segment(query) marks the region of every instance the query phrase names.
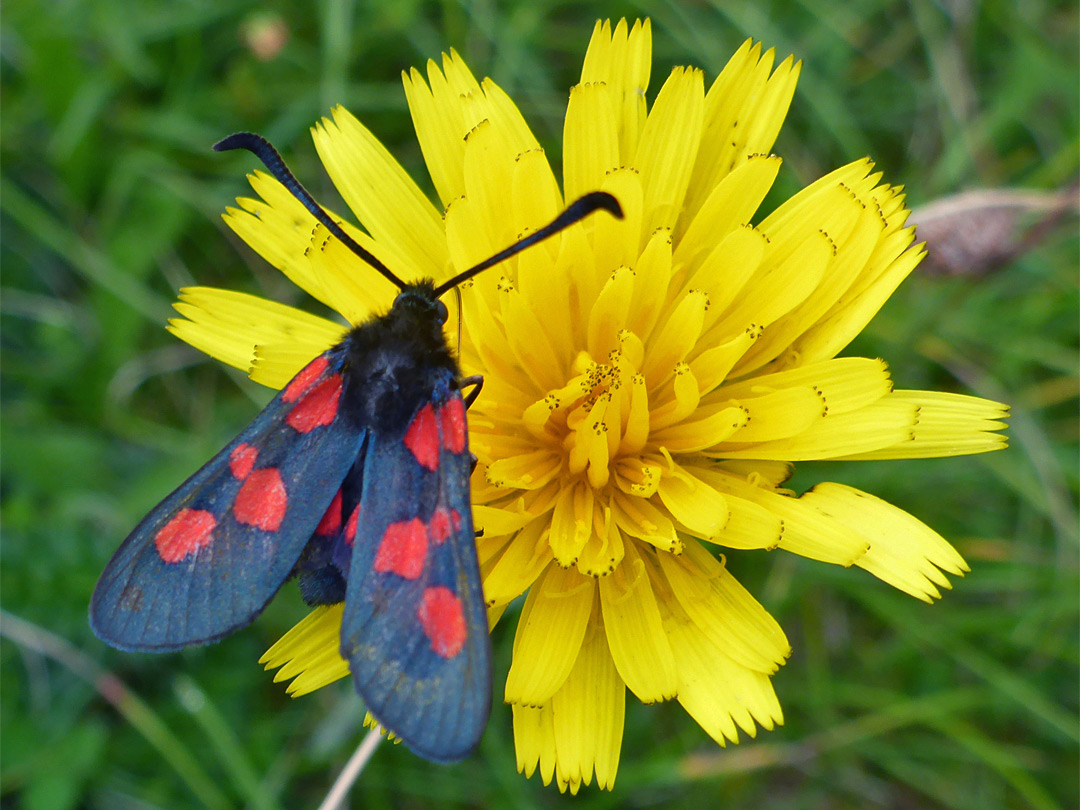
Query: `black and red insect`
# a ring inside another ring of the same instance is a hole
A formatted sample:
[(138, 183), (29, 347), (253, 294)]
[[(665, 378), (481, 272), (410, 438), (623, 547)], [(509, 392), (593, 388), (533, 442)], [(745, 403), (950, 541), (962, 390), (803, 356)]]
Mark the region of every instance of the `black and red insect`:
[(252, 133), (237, 133), (216, 144), (215, 150), (248, 149), (281, 181), (334, 236), (401, 289), (389, 312), (353, 328), (340, 343), (311, 360), (233, 441), (156, 507), (133, 531), (104, 569), (90, 604), (90, 625), (102, 640), (123, 650), (166, 652), (214, 641), (250, 624), (284, 583), (294, 576), (309, 605), (344, 603), (340, 651), (371, 714), (421, 756), (438, 762), (465, 758), (478, 743), (490, 710), (492, 686), (490, 641), (476, 551), (469, 490), (471, 467), (463, 386), (479, 394), (479, 380), (464, 380), (443, 332), (448, 313), (440, 297), (460, 283), (600, 209), (622, 217), (614, 197), (598, 191), (576, 201), (548, 225), (439, 286), (430, 279), (407, 284), (351, 239), (295, 179), (268, 141)]

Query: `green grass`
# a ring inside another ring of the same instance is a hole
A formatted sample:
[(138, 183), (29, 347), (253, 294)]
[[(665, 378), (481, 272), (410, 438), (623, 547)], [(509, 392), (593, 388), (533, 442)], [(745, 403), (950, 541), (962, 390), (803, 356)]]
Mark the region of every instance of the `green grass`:
[[(774, 3), (391, 2), (254, 3), (244, 0), (12, 2), (3, 8), (2, 235), (3, 390), (0, 603), (6, 614), (0, 646), (0, 803), (4, 808), (315, 807), (360, 738), (361, 705), (346, 683), (293, 702), (255, 664), (260, 653), (304, 612), (295, 589), (287, 589), (255, 625), (218, 646), (162, 657), (121, 654), (97, 642), (86, 625), (86, 604), (105, 561), (141, 515), (236, 432), (267, 393), (170, 337), (162, 328), (178, 286), (195, 283), (236, 288), (303, 305), (311, 303), (233, 238), (217, 217), (244, 186), (252, 160), (210, 153), (209, 145), (232, 130), (253, 129), (272, 138), (317, 197), (335, 200), (305, 129), (339, 101), (365, 121), (417, 178), (426, 178), (400, 87), (400, 71), (452, 47), (512, 95), (556, 161), (565, 101), (595, 18), (649, 14), (654, 22), (654, 92), (673, 64), (699, 64), (711, 78), (747, 35), (804, 59), (802, 80), (777, 150), (786, 160), (778, 191), (784, 195), (837, 165), (870, 153), (891, 182), (905, 183), (913, 206), (968, 187), (1060, 188), (1077, 177), (1077, 10), (1068, 2), (909, 3), (778, 0)], [(928, 608), (863, 574), (780, 555), (729, 554), (730, 566), (783, 624), (796, 652), (775, 680), (787, 724), (742, 745), (718, 750), (676, 705), (631, 706), (615, 793), (585, 789), (576, 800), (515, 775), (509, 709), (497, 707), (478, 756), (447, 768), (384, 745), (353, 794), (353, 806), (888, 808), (1072, 808), (1078, 806), (1077, 267), (1076, 221), (1072, 218), (1008, 266), (978, 279), (918, 275), (905, 284), (849, 352), (884, 356), (899, 385), (971, 392), (1012, 404), (1011, 449), (991, 456), (913, 462), (802, 465), (795, 486), (833, 479), (872, 491), (923, 518), (955, 543), (974, 569), (938, 605)], [(270, 16), (288, 27), (290, 42), (271, 62), (255, 59), (240, 33)], [(503, 626), (495, 634), (498, 673), (507, 672), (510, 637)]]

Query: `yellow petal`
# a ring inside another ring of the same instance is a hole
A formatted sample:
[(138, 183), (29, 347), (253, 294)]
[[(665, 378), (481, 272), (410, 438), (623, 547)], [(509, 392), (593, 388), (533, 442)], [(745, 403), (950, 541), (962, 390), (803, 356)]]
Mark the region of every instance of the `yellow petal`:
[(589, 618), (593, 611), (594, 581), (573, 570), (549, 564), (547, 570), (530, 589), (517, 626), (513, 650), (513, 661), (506, 682), (504, 698), (507, 702), (538, 706), (548, 702), (566, 680), (579, 654)]
[(267, 669), (280, 668), (274, 677), (275, 682), (291, 678), (295, 678), (286, 690), (293, 698), (306, 694), (347, 676), (349, 672), (348, 663), (339, 655), (341, 621), (345, 603), (333, 605), (317, 607), (273, 645), (258, 661)]
[(739, 398), (736, 403), (746, 411), (746, 423), (730, 437), (734, 441), (768, 441), (785, 438), (801, 433), (817, 420), (825, 417), (824, 402), (812, 387), (794, 387), (755, 396)]
[[(320, 291), (317, 297), (339, 312), (355, 326), (366, 321), (374, 315), (387, 312), (398, 291), (397, 286), (356, 254), (321, 224), (313, 228), (309, 246), (305, 253), (309, 272), (320, 283)], [(405, 260), (390, 246), (376, 242), (348, 222), (337, 220), (337, 224), (362, 248), (366, 250), (385, 266), (405, 280), (416, 280)]]
[[(514, 204), (510, 214), (512, 222), (517, 231), (513, 239), (519, 239), (547, 224), (563, 211), (564, 205), (557, 181), (544, 150), (537, 146), (516, 155), (512, 171), (512, 199)], [(547, 253), (549, 265), (556, 258), (558, 251), (557, 243), (548, 242), (540, 248), (533, 248), (525, 253), (535, 252), (540, 257)], [(521, 256), (516, 261), (521, 262)]]
[(649, 435), (649, 409), (647, 385), (644, 376), (640, 374), (634, 374), (631, 380), (631, 399), (630, 406), (627, 411), (627, 420), (623, 430), (623, 436), (618, 453), (626, 455), (638, 453), (645, 445)]
[(606, 507), (602, 510), (594, 509), (594, 518), (593, 529), (577, 561), (577, 568), (583, 575), (606, 578), (609, 574), (617, 569), (624, 558), (626, 548), (629, 544), (624, 542), (622, 535), (613, 519), (610, 507)]
[(304, 254), (318, 220), (275, 178), (262, 171), (257, 171), (247, 176), (252, 188), (263, 199), (237, 198), (240, 208), (227, 208), (222, 220), (255, 251), (299, 286), (321, 300), (322, 286), (320, 280), (312, 276), (304, 259)]
[(524, 489), (538, 489), (554, 479), (563, 470), (563, 461), (560, 455), (548, 449), (542, 449), (518, 456), (498, 459), (489, 465), (487, 471), (488, 480), (500, 486)]
[(275, 389), (284, 388), (292, 378), (302, 370), (322, 350), (305, 342), (289, 342), (282, 343), (262, 343), (255, 347), (249, 376), (251, 380)]
[(673, 522), (659, 509), (643, 497), (632, 497), (617, 492), (612, 500), (612, 514), (617, 526), (629, 536), (642, 540), (659, 549), (670, 552), (681, 553), (683, 543), (678, 536)]
[(773, 488), (778, 488), (790, 479), (794, 471), (794, 464), (782, 461), (740, 460), (718, 461), (712, 468), (717, 471), (723, 471), (755, 486), (765, 486)]
[(691, 360), (689, 364), (692, 372), (698, 381), (699, 391), (702, 395), (707, 394), (723, 382), (735, 364), (762, 334), (762, 330), (755, 327), (749, 327), (734, 337), (702, 352)]
[(642, 245), (657, 228), (673, 228), (680, 213), (700, 140), (704, 105), (703, 73), (698, 69), (675, 67), (661, 89), (648, 116), (632, 163), (641, 173), (644, 184), (644, 206), (645, 216), (641, 238)]
[(790, 227), (797, 227), (801, 221), (821, 211), (826, 200), (832, 199), (836, 189), (843, 186), (853, 193), (867, 191), (873, 188), (879, 175), (871, 174), (874, 167), (873, 162), (866, 157), (837, 168), (802, 189), (787, 200), (761, 222), (759, 227), (768, 235), (781, 234)]
[(445, 78), (433, 60), (428, 60), (428, 72), (430, 87), (416, 67), (402, 74), (403, 83), (407, 101), (419, 144), (434, 185), (444, 207), (464, 193), (463, 168), (464, 135), (467, 130), (464, 125), (462, 108), (458, 100), (458, 94), (450, 92)]
[(662, 478), (658, 490), (659, 499), (676, 520), (688, 531), (697, 537), (712, 538), (721, 531), (728, 518), (728, 507), (724, 496), (684, 469), (678, 469)]
[(491, 78), (484, 78), (481, 83), (484, 100), (484, 117), (493, 122), (503, 134), (504, 138), (516, 155), (540, 149), (539, 144), (520, 111), (509, 96)]
[(870, 541), (870, 550), (857, 561), (858, 565), (889, 584), (928, 603), (941, 596), (938, 587), (952, 588), (942, 571), (961, 576), (970, 569), (960, 555), (938, 534), (908, 513), (876, 497), (841, 484), (822, 483), (803, 495), (800, 500), (833, 519), (858, 531)]
[(701, 289), (706, 295), (710, 305), (705, 320), (708, 329), (730, 334), (733, 328), (722, 319), (732, 317), (732, 306), (752, 279), (764, 277), (759, 272), (768, 248), (768, 241), (764, 234), (750, 225), (744, 225), (730, 232), (702, 259), (694, 272), (683, 286), (687, 289)]
[(334, 121), (325, 118), (312, 131), (317, 151), (337, 189), (362, 224), (375, 240), (390, 243), (406, 258), (408, 268), (419, 277), (442, 278), (448, 262), (441, 213), (434, 208), (420, 189), (391, 154), (356, 118), (339, 105), (333, 109)]
[(663, 630), (655, 595), (644, 563), (632, 542), (626, 545), (624, 561), (611, 575), (600, 578), (600, 599), (607, 639), (616, 668), (629, 689), (644, 703), (652, 703), (676, 696), (677, 678), (672, 661), (670, 648)]
[(1005, 449), (1008, 437), (996, 431), (1004, 430), (1009, 413), (1008, 406), (981, 398), (944, 392), (899, 390), (889, 396), (890, 403), (900, 406), (908, 405), (916, 407), (916, 417), (909, 434), (896, 444), (857, 454), (846, 455), (842, 458), (868, 459), (924, 458), (963, 455)]
[(620, 20), (613, 33), (609, 22), (597, 22), (585, 56), (580, 81), (584, 83), (602, 83), (607, 86), (619, 121), (620, 165), (629, 165), (633, 160), (641, 130), (646, 118), (645, 92), (649, 85), (651, 62), (651, 22), (637, 20), (629, 31), (625, 20)]
[(709, 454), (724, 458), (769, 459), (793, 461), (848, 457), (872, 452), (911, 441), (918, 416), (918, 406), (914, 403), (888, 395), (867, 406), (850, 412), (833, 415), (818, 420), (800, 434), (790, 438), (758, 443), (741, 444), (737, 442), (728, 442)]
[(652, 234), (634, 265), (635, 281), (630, 312), (626, 325), (641, 341), (648, 341), (652, 337), (654, 328), (664, 312), (672, 270), (672, 251), (670, 231), (661, 228)]
[(737, 445), (726, 443), (727, 439), (738, 432), (745, 424), (748, 417), (748, 410), (738, 406), (720, 407), (699, 408), (694, 418), (656, 432), (650, 437), (653, 444), (669, 453), (694, 453), (719, 445), (718, 453), (728, 455), (728, 447)]
[(552, 709), (550, 704), (540, 707), (531, 707), (512, 704), (514, 740), (518, 772), (530, 779), (538, 766), (543, 784), (550, 785), (555, 770), (556, 756)]
[(848, 566), (859, 560), (869, 548), (869, 541), (858, 531), (829, 518), (798, 500), (757, 486), (722, 472), (700, 468), (690, 468), (695, 475), (719, 491), (761, 506), (776, 515), (782, 522), (782, 533), (778, 544), (779, 548), (813, 559)]
[[(604, 280), (615, 268), (626, 266), (634, 267), (641, 253), (639, 239), (643, 213), (643, 188), (640, 174), (627, 166), (610, 171), (604, 178), (600, 189), (614, 195), (619, 202), (624, 215), (622, 220), (606, 216), (590, 217), (593, 228), (593, 243), (596, 263), (595, 268), (588, 268), (589, 273), (604, 274), (599, 277)], [(573, 199), (568, 192), (567, 199)], [(670, 271), (670, 258), (667, 265)]]
[(748, 155), (767, 153), (772, 147), (786, 117), (801, 71), (801, 61), (797, 62), (789, 55), (773, 72), (759, 98), (753, 101), (754, 106), (746, 129), (742, 135), (745, 139), (741, 150)]
[(657, 557), (666, 580), (680, 607), (708, 639), (739, 665), (766, 674), (774, 673), (791, 654), (791, 647), (779, 624), (738, 582), (731, 574), (696, 541), (689, 539), (681, 556), (659, 553)]
[(464, 165), (464, 194), (469, 204), (468, 243), (463, 255), (453, 254), (454, 265), (464, 270), (486, 259), (513, 242), (516, 235), (515, 225), (506, 214), (514, 210), (512, 171), (517, 152), (503, 139), (502, 134), (491, 121), (485, 119), (469, 132), (465, 142)]
[(621, 491), (629, 495), (639, 498), (649, 498), (655, 493), (659, 485), (663, 467), (657, 464), (651, 464), (634, 457), (624, 457), (616, 460), (614, 467), (616, 478), (616, 484)]
[(818, 396), (823, 415), (835, 416), (864, 408), (890, 394), (892, 386), (887, 364), (881, 359), (851, 357), (828, 360), (774, 373), (756, 375), (746, 380), (726, 385), (714, 395), (717, 400), (730, 397), (741, 402), (766, 393), (804, 387), (811, 387)]
[[(767, 340), (755, 345), (746, 362), (747, 367), (756, 366), (760, 360), (778, 357), (795, 343), (799, 337), (821, 321), (833, 309), (864, 270), (885, 228), (877, 212), (846, 194), (828, 209), (833, 214), (847, 208), (853, 215), (848, 222), (840, 222), (821, 223), (822, 229), (834, 244), (835, 250), (820, 285), (799, 306), (779, 319), (768, 331)], [(806, 362), (806, 358), (796, 352), (791, 352), (792, 362)]]
[(624, 724), (625, 702), (625, 687), (613, 663), (600, 617), (597, 612), (587, 631), (576, 662), (567, 680), (552, 701), (554, 732), (560, 781), (589, 783), (594, 768), (599, 789), (612, 789), (618, 767)]
[(635, 274), (627, 267), (617, 269), (602, 287), (590, 314), (587, 330), (587, 350), (593, 358), (606, 358), (618, 345), (618, 334), (627, 322), (634, 291)]
[(801, 64), (795, 64), (790, 56), (770, 75), (775, 55), (772, 49), (761, 54), (761, 45), (747, 39), (714, 81), (706, 97), (702, 141), (686, 200), (686, 211), (691, 217), (697, 212), (710, 191), (735, 167), (748, 157), (769, 151), (784, 119), (797, 82)]
[(483, 529), (485, 537), (490, 536), (494, 537), (509, 534), (520, 530), (535, 517), (525, 512), (516, 512), (503, 508), (498, 508), (481, 504), (473, 504), (473, 515), (474, 523), (478, 529)]
[[(816, 231), (807, 237), (798, 250), (782, 260), (768, 247), (755, 275), (744, 287), (742, 293), (717, 319), (715, 328), (709, 332), (710, 337), (715, 333), (716, 342), (727, 340), (751, 325), (767, 329), (771, 324), (805, 300), (819, 284), (832, 253), (832, 245), (825, 236)], [(736, 365), (734, 373), (744, 373), (749, 369), (741, 359)]]
[[(607, 438), (604, 432), (607, 428), (604, 419), (606, 410), (611, 398), (610, 392), (605, 392), (596, 398), (592, 404), (586, 403), (580, 408), (576, 409), (568, 421), (568, 427), (573, 431), (567, 458), (567, 469), (573, 476), (589, 468), (590, 472), (590, 484), (594, 468), (599, 465), (606, 470), (608, 446)], [(606, 472), (601, 476), (606, 483)]]
[(251, 372), (257, 345), (291, 344), (307, 355), (308, 360), (341, 340), (346, 332), (343, 326), (290, 307), (239, 292), (202, 287), (191, 287), (180, 290), (180, 299), (174, 306), (183, 317), (171, 319), (167, 328), (170, 332), (213, 357), (246, 372)]
[[(666, 397), (666, 402), (653, 410), (650, 416), (650, 430), (657, 431), (680, 422), (692, 415), (697, 409), (700, 402), (699, 384), (688, 363), (681, 362), (675, 365), (675, 375), (656, 398), (662, 402)], [(670, 396), (665, 396), (670, 390)]]
[(756, 722), (769, 731), (783, 722), (782, 712), (768, 674), (736, 664), (676, 606), (665, 618), (664, 625), (669, 637), (679, 675), (679, 702), (701, 727), (722, 746), (726, 739), (739, 742), (736, 725), (752, 737), (756, 737)]
[(677, 247), (675, 255), (676, 262), (694, 267), (729, 234), (749, 222), (773, 184), (782, 162), (778, 156), (755, 155), (737, 166), (713, 188), (694, 217), (683, 216), (676, 227)]
[(487, 607), (487, 615), (489, 631), (493, 631), (504, 614), (508, 605), (504, 604), (502, 605)]
[(783, 519), (762, 505), (728, 494), (725, 499), (729, 509), (728, 521), (718, 535), (709, 538), (710, 542), (731, 548), (772, 550), (779, 547), (784, 531)]
[(685, 359), (701, 334), (705, 310), (708, 303), (707, 298), (701, 291), (691, 291), (676, 305), (657, 336), (651, 341), (644, 366), (642, 370), (650, 387), (655, 388), (667, 380), (675, 371), (676, 365)]
[(819, 421), (864, 408), (888, 395), (892, 384), (884, 361), (861, 358), (840, 358), (773, 374), (756, 376), (744, 382), (727, 385), (715, 392), (715, 399), (723, 401), (728, 397), (748, 412), (747, 424), (731, 436), (731, 442), (761, 441), (768, 442), (796, 436), (810, 429)]
[(573, 200), (590, 191), (599, 189), (607, 173), (619, 167), (618, 123), (609, 88), (605, 84), (583, 83), (571, 88), (563, 132), (564, 172), (564, 187), (567, 200)]
[(504, 292), (501, 297), (504, 323), (512, 323), (515, 327), (507, 331), (505, 345), (499, 348), (503, 352), (509, 350), (517, 362), (518, 367), (526, 372), (538, 391), (546, 391), (559, 386), (565, 378), (565, 371), (569, 357), (558, 349), (554, 342), (549, 338), (548, 330), (521, 294), (512, 289)]
[(547, 541), (547, 530), (549, 519), (542, 517), (533, 521), (514, 537), (498, 560), (484, 579), (483, 588), (488, 606), (509, 603), (528, 589), (552, 559), (551, 549)]
[(833, 357), (861, 332), (899, 285), (921, 261), (927, 251), (921, 246), (908, 250), (914, 235), (906, 232), (886, 242), (885, 255), (879, 259), (873, 273), (867, 273), (873, 280), (861, 289), (852, 288), (827, 315), (800, 337), (792, 347), (807, 361)]
[(550, 544), (554, 555), (559, 564), (565, 567), (576, 563), (592, 531), (594, 503), (593, 497), (594, 489), (584, 481), (577, 481), (573, 485), (561, 488), (551, 519)]

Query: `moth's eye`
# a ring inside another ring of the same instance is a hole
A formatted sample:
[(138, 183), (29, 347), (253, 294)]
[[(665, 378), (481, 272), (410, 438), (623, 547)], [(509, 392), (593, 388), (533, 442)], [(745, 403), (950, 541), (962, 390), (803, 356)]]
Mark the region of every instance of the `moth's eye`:
[(446, 305), (441, 301), (436, 301), (437, 306), (436, 313), (439, 323), (444, 324), (448, 318), (448, 311)]

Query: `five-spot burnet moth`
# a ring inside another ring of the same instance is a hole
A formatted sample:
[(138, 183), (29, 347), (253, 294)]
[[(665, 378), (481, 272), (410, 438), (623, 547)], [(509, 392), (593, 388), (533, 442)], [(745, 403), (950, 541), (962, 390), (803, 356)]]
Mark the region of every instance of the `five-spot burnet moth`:
[(480, 379), (464, 379), (443, 332), (448, 312), (440, 297), (460, 283), (601, 209), (622, 218), (616, 199), (599, 191), (580, 198), (548, 225), (438, 286), (430, 279), (407, 284), (347, 235), (291, 174), (270, 142), (252, 133), (236, 133), (215, 145), (214, 150), (248, 149), (338, 239), (400, 289), (389, 312), (354, 327), (340, 343), (316, 357), (293, 378), (234, 440), (150, 512), (127, 538), (105, 568), (92, 597), (89, 621), (98, 638), (122, 650), (166, 652), (214, 641), (250, 624), (289, 577), (295, 577), (308, 605), (344, 603), (340, 651), (372, 716), (421, 756), (436, 761), (461, 760), (475, 748), (487, 723), (492, 693), (491, 650), (473, 529), (469, 484), (473, 461), (468, 446), (466, 408), (479, 392)]

